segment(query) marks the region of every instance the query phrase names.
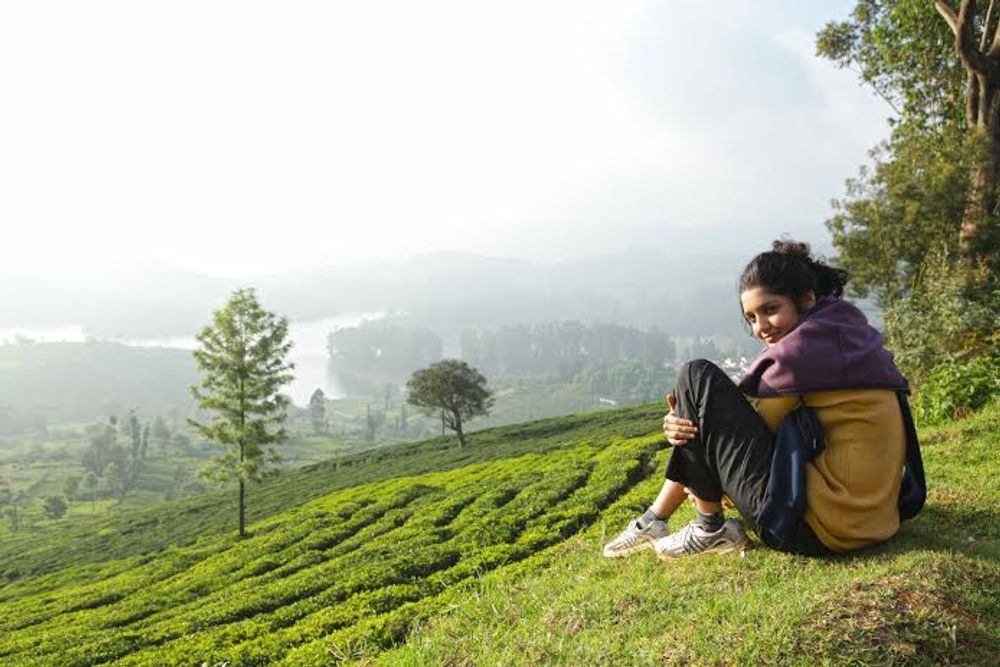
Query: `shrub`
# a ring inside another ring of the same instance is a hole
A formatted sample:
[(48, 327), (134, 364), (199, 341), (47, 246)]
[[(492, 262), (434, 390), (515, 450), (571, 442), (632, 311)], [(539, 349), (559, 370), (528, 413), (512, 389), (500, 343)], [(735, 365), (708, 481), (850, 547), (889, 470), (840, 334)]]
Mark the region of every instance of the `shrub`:
[(974, 358), (963, 363), (949, 362), (940, 365), (929, 375), (917, 394), (914, 403), (914, 416), (922, 424), (934, 424), (961, 416), (981, 407), (1000, 395), (1000, 355), (994, 354)]
[(896, 363), (913, 385), (919, 388), (935, 370), (947, 365), (962, 364), (973, 358), (991, 354), (997, 347), (997, 333), (1000, 329), (1000, 291), (985, 268), (976, 269), (964, 267), (956, 260), (941, 254), (927, 260), (922, 281), (908, 294), (888, 307), (885, 313), (886, 344), (894, 353)]

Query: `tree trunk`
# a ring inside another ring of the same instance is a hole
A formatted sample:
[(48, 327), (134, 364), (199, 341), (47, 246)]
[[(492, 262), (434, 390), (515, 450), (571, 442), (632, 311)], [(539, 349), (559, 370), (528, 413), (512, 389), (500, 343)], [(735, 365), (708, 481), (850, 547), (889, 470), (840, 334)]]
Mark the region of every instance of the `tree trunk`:
[(466, 443), (465, 438), (462, 427), (461, 416), (456, 414), (455, 428), (459, 441), (460, 449), (464, 448)]
[(245, 481), (243, 476), (244, 446), (242, 442), (239, 445), (239, 457), (240, 465), (238, 474), (239, 486), (239, 537), (244, 539), (245, 535)]
[(239, 537), (241, 538), (245, 537), (245, 515), (244, 511), (245, 505), (245, 483), (242, 477), (239, 481)]
[(964, 220), (960, 234), (960, 241), (963, 251), (975, 252), (975, 242), (981, 237), (983, 226), (989, 217), (1000, 214), (998, 207), (997, 187), (1000, 183), (1000, 63), (991, 61), (987, 76), (982, 78), (982, 86), (980, 94), (980, 104), (983, 108), (982, 125), (988, 133), (988, 163), (982, 166), (982, 174), (976, 174), (974, 181), (975, 187), (980, 188), (983, 204), (983, 209), (978, 217)]
[(961, 253), (971, 261), (980, 250), (976, 246), (988, 218), (999, 213), (996, 188), (1000, 181), (1000, 36), (997, 31), (1000, 9), (996, 0), (991, 0), (981, 21), (977, 21), (977, 2), (973, 0), (961, 0), (957, 13), (949, 0), (934, 0), (935, 8), (955, 35), (955, 47), (967, 74), (966, 105), (966, 119), (969, 132), (976, 138), (985, 142), (986, 152), (970, 175), (969, 195), (959, 232), (958, 243)]
[(975, 244), (981, 234), (984, 223), (990, 216), (999, 214), (996, 189), (1000, 179), (1000, 68), (990, 67), (988, 75), (970, 76), (969, 105), (976, 104), (975, 125), (970, 126), (970, 130), (986, 147), (986, 154), (970, 175), (970, 185), (969, 198), (959, 232), (959, 247), (965, 256), (975, 255)]

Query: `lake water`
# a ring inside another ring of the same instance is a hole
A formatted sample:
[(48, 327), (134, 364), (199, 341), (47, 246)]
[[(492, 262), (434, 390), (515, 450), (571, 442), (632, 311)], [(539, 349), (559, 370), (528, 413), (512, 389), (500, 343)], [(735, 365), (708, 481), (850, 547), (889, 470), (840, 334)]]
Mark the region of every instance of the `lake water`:
[[(345, 394), (336, 377), (330, 372), (326, 347), (328, 334), (339, 328), (356, 326), (362, 322), (381, 318), (384, 313), (353, 313), (334, 317), (289, 322), (289, 336), (293, 343), (290, 359), (295, 365), (293, 381), (287, 390), (296, 406), (305, 407), (315, 389), (321, 388), (330, 399), (342, 398)], [(0, 343), (14, 340), (19, 336), (41, 342), (84, 342), (90, 339), (82, 325), (69, 324), (49, 327), (36, 327), (0, 328)], [(165, 347), (192, 350), (197, 346), (195, 336), (142, 339), (110, 339), (129, 345), (148, 347)]]

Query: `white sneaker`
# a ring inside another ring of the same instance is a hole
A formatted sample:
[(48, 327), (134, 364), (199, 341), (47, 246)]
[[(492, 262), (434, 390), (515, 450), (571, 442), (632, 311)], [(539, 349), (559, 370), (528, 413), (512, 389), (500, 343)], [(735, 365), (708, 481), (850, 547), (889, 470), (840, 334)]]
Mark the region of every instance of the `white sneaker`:
[(741, 523), (735, 519), (728, 519), (720, 529), (714, 532), (705, 530), (693, 521), (677, 532), (656, 540), (652, 545), (659, 558), (666, 560), (680, 556), (693, 555), (704, 553), (727, 553), (744, 550), (750, 544)]
[(610, 558), (622, 557), (641, 550), (652, 547), (655, 540), (668, 536), (667, 528), (665, 522), (661, 520), (654, 520), (642, 528), (637, 520), (633, 520), (616, 538), (604, 546), (603, 555)]

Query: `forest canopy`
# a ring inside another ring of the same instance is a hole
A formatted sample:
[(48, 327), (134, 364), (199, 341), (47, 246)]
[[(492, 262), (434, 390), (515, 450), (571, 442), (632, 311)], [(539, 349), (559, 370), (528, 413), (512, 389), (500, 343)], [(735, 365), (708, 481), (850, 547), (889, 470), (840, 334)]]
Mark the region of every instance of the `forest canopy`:
[(837, 261), (851, 272), (854, 295), (872, 295), (884, 309), (887, 339), (905, 373), (919, 386), (939, 366), (961, 366), (980, 356), (996, 356), (1000, 295), (997, 278), (997, 224), (1000, 208), (1000, 5), (997, 1), (860, 0), (846, 20), (829, 22), (816, 38), (817, 54), (857, 73), (860, 81), (887, 102), (892, 110), (890, 138), (872, 149), (871, 162), (847, 182), (845, 195), (834, 202), (834, 214), (827, 224), (838, 252)]

